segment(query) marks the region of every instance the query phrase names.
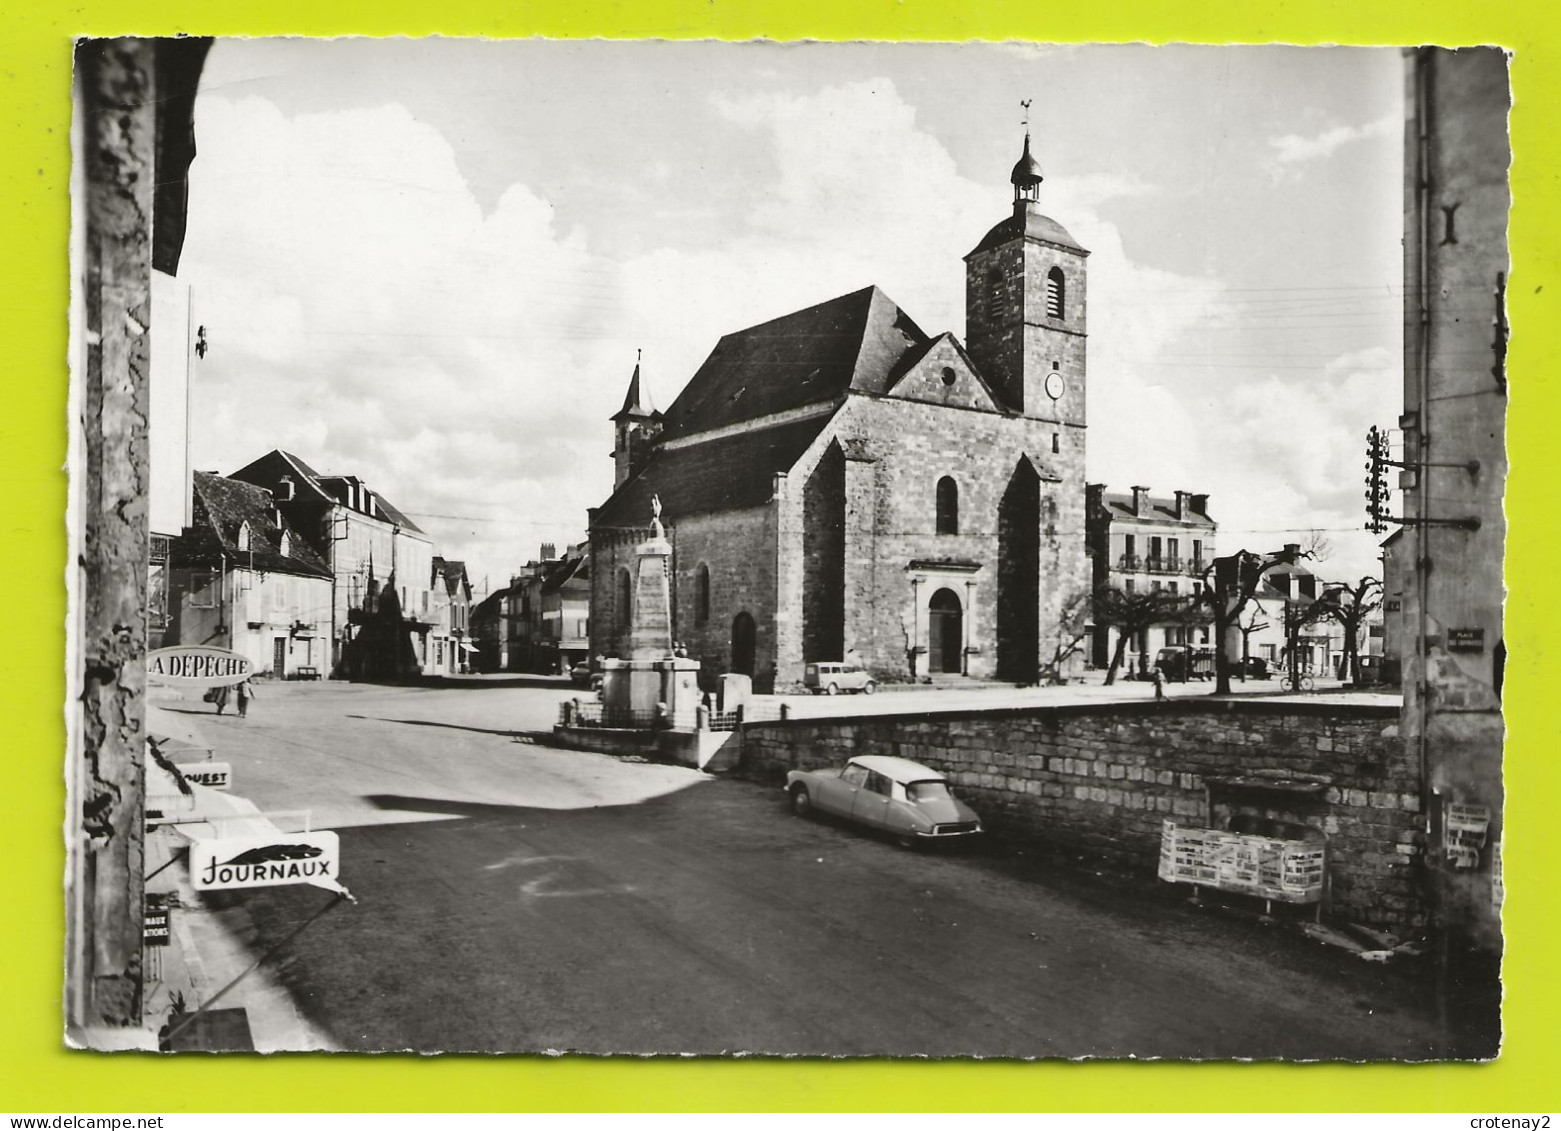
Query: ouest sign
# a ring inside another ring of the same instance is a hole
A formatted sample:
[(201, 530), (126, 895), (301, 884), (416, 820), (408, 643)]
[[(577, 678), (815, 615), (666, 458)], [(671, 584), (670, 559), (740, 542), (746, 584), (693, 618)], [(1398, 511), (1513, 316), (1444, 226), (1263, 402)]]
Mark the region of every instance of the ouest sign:
[(235, 651), (215, 647), (194, 645), (170, 647), (151, 651), (146, 656), (146, 670), (149, 681), (182, 687), (203, 689), (240, 683), (252, 675), (253, 666), (249, 658)]

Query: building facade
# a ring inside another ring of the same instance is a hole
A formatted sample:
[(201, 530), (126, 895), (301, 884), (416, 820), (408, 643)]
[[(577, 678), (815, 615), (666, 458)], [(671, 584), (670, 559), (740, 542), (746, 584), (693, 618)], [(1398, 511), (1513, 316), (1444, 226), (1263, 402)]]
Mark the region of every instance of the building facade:
[(1401, 472), (1403, 534), (1392, 556), (1404, 566), (1402, 589), (1403, 739), (1426, 772), (1429, 868), (1435, 912), (1444, 942), (1492, 953), (1500, 950), (1503, 719), (1505, 486), (1507, 217), (1509, 210), (1508, 65), (1501, 48), (1415, 49), (1406, 55), (1405, 348)]
[(257, 674), (283, 679), (305, 672), (324, 672), (328, 659), (331, 576), (322, 557), (291, 525), (265, 489), (206, 472), (193, 475), (192, 524), (170, 543), (168, 639), (171, 643), (225, 647), (247, 656)]
[(423, 671), (429, 675), (457, 675), (471, 670), (475, 648), (471, 640), (470, 614), (471, 606), (471, 588), (464, 563), (435, 556), (432, 560), (430, 583), (431, 605)]
[[(433, 627), (433, 545), (425, 532), (356, 476), (322, 475), (291, 454), (276, 449), (235, 472), (231, 477), (267, 489), (280, 510), (326, 563), (334, 582), (329, 621), (331, 675), (356, 678), (393, 678), (420, 674), (427, 662), (429, 633)], [(396, 624), (385, 619), (393, 605)]]
[(506, 587), (489, 593), (472, 607), (470, 617), (470, 629), (474, 652), (470, 661), (472, 669), (479, 672), (490, 673), (508, 670), (508, 644), (505, 628), (505, 608), (511, 591)]
[(966, 336), (928, 335), (876, 286), (725, 336), (665, 413), (652, 410), (637, 371), (624, 407), (617, 416), (617, 489), (590, 517), (591, 647), (594, 655), (626, 654), (635, 546), (647, 537), (655, 498), (671, 543), (675, 634), (706, 672), (751, 674), (759, 688), (799, 686), (808, 661), (857, 661), (881, 681), (986, 678), (1032, 681), (1053, 661), (1068, 602), (1091, 587), (1084, 540), (1086, 250), (1039, 208), (1040, 174), (1027, 140), (1012, 176), (1013, 209), (966, 256)]
[[(1102, 484), (1090, 484), (1087, 489), (1087, 532), (1094, 588), (1110, 587), (1128, 593), (1164, 590), (1174, 595), (1193, 595), (1203, 591), (1215, 552), (1216, 522), (1208, 515), (1208, 495), (1176, 490), (1171, 497), (1152, 497), (1147, 487), (1133, 487), (1129, 493), (1109, 493)], [(1148, 670), (1162, 646), (1211, 646), (1211, 628), (1176, 623), (1149, 626), (1129, 638), (1123, 664), (1128, 672)], [(1095, 624), (1091, 645), (1092, 664), (1097, 667), (1107, 667), (1120, 634), (1115, 625)]]

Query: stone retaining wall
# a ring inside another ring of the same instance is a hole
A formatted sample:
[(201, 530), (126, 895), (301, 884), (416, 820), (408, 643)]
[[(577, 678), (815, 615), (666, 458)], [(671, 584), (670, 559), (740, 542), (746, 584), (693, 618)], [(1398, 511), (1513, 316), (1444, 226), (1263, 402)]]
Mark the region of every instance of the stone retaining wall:
[(739, 774), (778, 782), (788, 769), (839, 765), (856, 753), (907, 757), (945, 772), (994, 833), (1051, 843), (1135, 867), (1156, 868), (1163, 821), (1192, 826), (1301, 827), (1328, 841), (1332, 912), (1356, 922), (1407, 932), (1425, 924), (1420, 878), (1424, 840), (1417, 771), (1398, 740), (1398, 710), (1389, 706), (1174, 699), (1169, 702), (768, 722), (744, 726)]

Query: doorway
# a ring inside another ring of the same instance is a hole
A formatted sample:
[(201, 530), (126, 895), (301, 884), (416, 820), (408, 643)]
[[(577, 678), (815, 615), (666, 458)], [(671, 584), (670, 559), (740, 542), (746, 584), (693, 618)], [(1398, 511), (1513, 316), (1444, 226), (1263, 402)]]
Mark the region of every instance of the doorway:
[(929, 604), (928, 643), (929, 673), (963, 674), (963, 613), (959, 597), (951, 590), (943, 587), (933, 595)]
[(273, 678), (281, 679), (285, 677), (287, 642), (286, 638), (274, 638), (273, 657)]
[(732, 626), (731, 649), (731, 671), (736, 674), (743, 674), (751, 677), (755, 674), (756, 658), (756, 629), (753, 617), (746, 612), (740, 612), (734, 619)]

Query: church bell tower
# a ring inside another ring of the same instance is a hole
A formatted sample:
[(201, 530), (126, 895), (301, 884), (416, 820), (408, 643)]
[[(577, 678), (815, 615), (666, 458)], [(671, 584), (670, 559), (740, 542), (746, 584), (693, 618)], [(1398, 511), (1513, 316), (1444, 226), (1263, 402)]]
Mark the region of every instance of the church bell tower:
[(654, 408), (642, 379), (640, 361), (637, 359), (622, 408), (612, 418), (615, 428), (615, 445), (613, 453), (615, 466), (614, 491), (620, 487), (643, 467), (662, 428), (662, 414)]
[(990, 230), (965, 260), (967, 267), (965, 344), (971, 357), (1008, 406), (1026, 416), (1082, 429), (1085, 424), (1086, 259), (1089, 253), (1058, 222), (1040, 212), (1039, 190), (1043, 177), (1026, 129), (1023, 152), (1010, 177), (1014, 195), (1012, 214)]

